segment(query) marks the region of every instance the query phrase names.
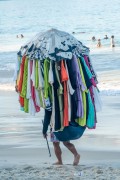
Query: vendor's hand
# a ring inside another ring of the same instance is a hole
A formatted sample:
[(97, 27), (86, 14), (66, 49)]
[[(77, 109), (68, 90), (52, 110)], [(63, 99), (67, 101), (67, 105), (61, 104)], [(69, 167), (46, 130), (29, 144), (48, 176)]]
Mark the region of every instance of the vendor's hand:
[(42, 135), (44, 136), (42, 137), (47, 138), (47, 133)]

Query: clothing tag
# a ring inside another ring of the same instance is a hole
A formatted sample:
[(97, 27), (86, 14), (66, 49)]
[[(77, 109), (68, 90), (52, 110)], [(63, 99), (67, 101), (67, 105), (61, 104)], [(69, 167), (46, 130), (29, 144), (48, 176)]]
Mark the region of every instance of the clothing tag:
[(57, 66), (57, 69), (60, 70), (60, 66)]
[(44, 100), (46, 108), (47, 107), (51, 106), (50, 105), (50, 102), (49, 97), (45, 99)]

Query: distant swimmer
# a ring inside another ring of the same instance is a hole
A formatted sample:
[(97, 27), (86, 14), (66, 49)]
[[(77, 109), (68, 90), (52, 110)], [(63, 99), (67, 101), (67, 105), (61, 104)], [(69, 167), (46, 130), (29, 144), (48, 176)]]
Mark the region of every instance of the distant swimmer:
[(114, 36), (113, 34), (111, 37), (110, 43), (111, 45), (111, 47), (115, 47)]
[(92, 38), (92, 41), (96, 41), (96, 39), (94, 35)]
[(107, 35), (105, 35), (104, 39), (107, 39), (105, 40), (109, 39)]
[(21, 34), (21, 38), (24, 38), (23, 34)]
[(82, 34), (86, 32), (74, 32), (73, 30), (72, 34), (80, 34), (81, 33)]
[(101, 43), (101, 39), (98, 39), (97, 48), (98, 46), (98, 48), (102, 46)]
[(16, 37), (17, 38), (19, 38), (18, 34)]
[(78, 32), (81, 33), (87, 33), (85, 32)]

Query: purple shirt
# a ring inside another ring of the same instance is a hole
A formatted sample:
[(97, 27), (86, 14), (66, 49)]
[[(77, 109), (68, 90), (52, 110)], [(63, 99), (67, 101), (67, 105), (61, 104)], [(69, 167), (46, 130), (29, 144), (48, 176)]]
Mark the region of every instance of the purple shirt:
[(74, 55), (73, 54), (72, 60), (68, 61), (67, 63), (68, 69), (70, 80), (72, 86), (75, 91), (73, 95), (75, 101), (76, 107), (75, 117), (77, 118), (81, 117), (79, 118), (83, 118), (84, 112), (82, 97), (81, 91), (84, 91), (86, 88), (83, 83), (82, 80), (82, 78), (80, 72), (78, 61), (76, 56)]

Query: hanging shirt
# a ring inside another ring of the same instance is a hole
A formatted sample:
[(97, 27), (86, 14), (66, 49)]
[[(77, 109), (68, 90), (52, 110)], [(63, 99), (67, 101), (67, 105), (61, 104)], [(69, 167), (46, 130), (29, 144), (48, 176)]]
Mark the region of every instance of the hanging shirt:
[(98, 84), (97, 75), (93, 67), (92, 61), (90, 55), (88, 56), (86, 55), (83, 57), (87, 58), (88, 62), (89, 62), (90, 70), (94, 78), (96, 84)]
[(35, 60), (35, 88), (38, 89), (39, 85), (39, 80), (38, 67), (38, 60)]
[(86, 93), (88, 93), (88, 92), (85, 80), (82, 68), (81, 64), (79, 59), (78, 58), (78, 63), (79, 67), (82, 80), (82, 81), (84, 85), (85, 89), (86, 90), (82, 91), (82, 95), (83, 107), (83, 116), (76, 119), (76, 121), (79, 125), (84, 126), (86, 125), (86, 120), (87, 110), (86, 97)]
[(45, 108), (51, 108), (52, 96), (52, 88), (49, 82), (49, 73), (50, 63), (48, 59), (45, 59), (44, 62), (44, 98)]
[(21, 96), (26, 98), (27, 90), (27, 85), (28, 71), (28, 58), (26, 57), (24, 65), (24, 71), (23, 78), (22, 89), (20, 95), (21, 93)]
[(19, 97), (19, 102), (22, 108), (23, 106), (24, 108), (24, 98), (20, 96)]
[(94, 108), (90, 94), (90, 92), (87, 93), (87, 97), (88, 111), (88, 116), (86, 124), (87, 127), (91, 129), (92, 128), (94, 128), (95, 124), (95, 113)]
[(60, 63), (55, 63), (55, 69), (57, 80), (59, 84), (59, 86), (57, 90), (58, 99), (59, 103), (60, 116), (61, 124), (61, 129), (63, 129), (63, 89), (62, 85), (60, 81)]
[(34, 103), (32, 96), (32, 83), (31, 76), (32, 72), (33, 62), (31, 59), (29, 65), (30, 67), (29, 72), (30, 70), (29, 74), (30, 72), (30, 84), (29, 82), (30, 88), (30, 92), (29, 96), (30, 94), (29, 100), (29, 104), (28, 105), (29, 109), (29, 113), (32, 115), (35, 115), (36, 111)]
[[(92, 73), (91, 70), (90, 65), (88, 59), (86, 55), (84, 55), (84, 59), (86, 63), (86, 64), (88, 67), (91, 73)], [(96, 88), (96, 83), (94, 79), (94, 75), (90, 80), (93, 86), (94, 85)]]
[(71, 84), (73, 89), (75, 90), (78, 86), (79, 87), (84, 91), (85, 89), (84, 84), (83, 84), (79, 69), (78, 62), (77, 63), (77, 58), (74, 54), (72, 60), (67, 61), (68, 70)]
[(102, 109), (102, 103), (99, 92), (98, 93), (97, 87), (96, 89), (93, 85), (92, 89), (93, 87), (94, 98), (95, 104), (95, 108), (97, 112), (101, 111)]
[(31, 100), (31, 105), (35, 104), (34, 105), (35, 111), (38, 112), (40, 111), (40, 107), (37, 105), (36, 100), (35, 86), (35, 61), (33, 61), (33, 63), (32, 61), (30, 65), (31, 75), (31, 95), (33, 102)]
[(52, 62), (50, 62), (50, 66), (49, 70), (48, 81), (50, 84), (52, 88), (52, 106), (51, 104), (52, 107), (48, 110), (52, 111), (51, 117), (50, 124), (53, 130), (55, 127), (55, 103), (54, 94), (54, 90), (53, 86), (54, 80), (52, 68)]
[(24, 99), (24, 112), (28, 113), (29, 111), (29, 99), (25, 98)]
[(75, 91), (73, 95), (73, 97), (71, 97), (72, 103), (76, 104), (75, 105), (74, 109), (73, 110), (73, 118), (75, 119), (81, 117), (83, 117), (83, 105), (81, 91), (84, 91), (86, 88), (83, 83), (82, 80), (82, 78), (80, 72), (78, 63), (77, 59), (78, 58), (74, 55), (72, 59), (72, 60), (67, 61), (68, 70), (69, 74), (70, 80), (72, 87)]
[(56, 74), (55, 67), (55, 63), (52, 63), (52, 68), (54, 80), (53, 86), (54, 90), (53, 89), (54, 95), (54, 103), (55, 113), (54, 111), (55, 115), (55, 125), (54, 130), (56, 131), (61, 129), (61, 125), (60, 114), (60, 110), (58, 96), (57, 91), (59, 87), (59, 85)]
[(22, 61), (20, 67), (20, 79), (18, 85), (18, 91), (21, 92), (22, 88), (23, 79), (24, 73), (24, 65), (26, 57), (27, 56), (23, 56), (22, 59)]
[(31, 76), (30, 71), (30, 59), (28, 62), (28, 72), (27, 85), (27, 91), (26, 98), (29, 99), (30, 99), (31, 95), (31, 83), (30, 74)]
[(63, 84), (63, 91), (64, 101), (63, 99), (64, 104), (63, 117), (63, 125), (64, 127), (69, 125), (69, 120), (68, 105), (68, 100), (67, 85), (68, 77), (67, 72), (64, 65), (64, 61), (62, 60), (60, 65), (62, 66), (60, 66), (61, 70), (61, 81)]
[(15, 82), (18, 78), (19, 70), (20, 70), (20, 66), (22, 58), (19, 56), (18, 56), (15, 67), (15, 70), (13, 79)]
[(39, 93), (40, 105), (41, 107), (45, 108), (44, 97), (44, 91), (43, 93), (44, 89), (44, 84), (43, 80), (44, 82), (43, 78), (42, 69), (41, 71), (42, 68), (40, 60), (38, 60), (38, 89)]
[(43, 77), (42, 68), (40, 60), (38, 62), (38, 73), (39, 85), (38, 84), (39, 89), (42, 89), (44, 86), (44, 81)]
[(32, 84), (35, 88), (35, 60), (33, 60), (32, 67), (32, 73), (31, 76)]
[(84, 63), (84, 59), (81, 57), (79, 57), (79, 60), (82, 67), (82, 69), (84, 76), (85, 82), (88, 90), (90, 86), (91, 88), (92, 84), (90, 80), (92, 77), (92, 76), (85, 62)]

